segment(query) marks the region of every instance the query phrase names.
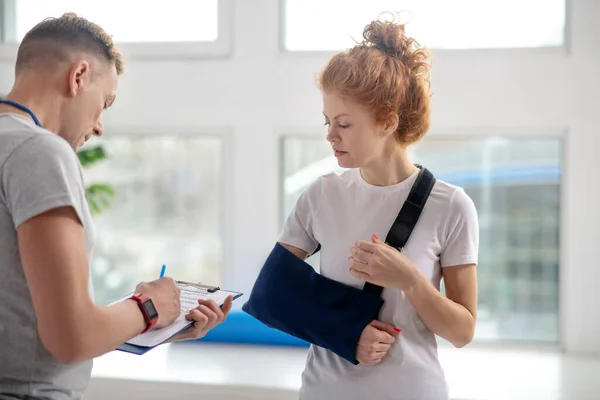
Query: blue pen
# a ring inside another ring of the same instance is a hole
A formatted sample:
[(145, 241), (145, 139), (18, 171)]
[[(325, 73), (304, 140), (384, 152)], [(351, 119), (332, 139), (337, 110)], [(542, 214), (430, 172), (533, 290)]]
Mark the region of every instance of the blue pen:
[(160, 274), (160, 278), (163, 278), (165, 273), (166, 267), (166, 265), (162, 265), (162, 266)]

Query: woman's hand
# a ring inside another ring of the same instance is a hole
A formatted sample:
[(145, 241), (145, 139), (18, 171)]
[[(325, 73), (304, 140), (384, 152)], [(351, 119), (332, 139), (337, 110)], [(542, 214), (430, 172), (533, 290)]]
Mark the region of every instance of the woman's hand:
[(174, 342), (198, 339), (203, 337), (214, 327), (225, 320), (232, 307), (233, 296), (228, 296), (225, 301), (222, 308), (217, 305), (213, 300), (206, 300), (202, 299), (198, 300), (199, 306), (191, 311), (184, 317), (189, 321), (193, 321), (193, 325), (170, 339), (169, 342)]
[(395, 338), (401, 331), (397, 328), (391, 325), (380, 321), (375, 320), (366, 326), (362, 333), (357, 346), (356, 358), (360, 364), (369, 365), (375, 365), (380, 363), (387, 353), (395, 341)]
[(416, 266), (398, 250), (379, 240), (376, 235), (372, 235), (372, 242), (364, 241), (357, 241), (351, 251), (351, 255), (349, 258), (351, 273), (358, 279), (384, 287), (391, 287), (406, 290), (412, 287), (417, 282), (420, 272)]

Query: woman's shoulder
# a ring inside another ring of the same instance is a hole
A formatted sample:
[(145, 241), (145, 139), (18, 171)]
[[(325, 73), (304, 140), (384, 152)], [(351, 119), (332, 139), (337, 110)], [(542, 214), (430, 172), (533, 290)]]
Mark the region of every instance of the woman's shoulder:
[(333, 171), (320, 176), (307, 187), (305, 191), (311, 194), (317, 193), (321, 193), (324, 191), (335, 191), (342, 190), (352, 182), (354, 178), (354, 170), (341, 170), (337, 171)]
[(436, 178), (435, 184), (432, 190), (432, 195), (442, 198), (446, 199), (449, 201), (460, 192), (464, 192), (464, 188), (450, 183), (446, 181)]
[(464, 188), (436, 178), (436, 182), (432, 190), (430, 196), (430, 200), (438, 207), (448, 213), (448, 216), (457, 214), (462, 215), (471, 215), (476, 214), (476, 208), (473, 200), (467, 193)]

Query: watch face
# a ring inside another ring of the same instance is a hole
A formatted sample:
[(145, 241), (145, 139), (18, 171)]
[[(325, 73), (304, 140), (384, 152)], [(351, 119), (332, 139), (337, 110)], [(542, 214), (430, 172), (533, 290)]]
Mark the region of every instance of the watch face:
[(149, 318), (152, 319), (153, 319), (159, 316), (151, 300), (149, 299), (143, 303), (143, 305), (146, 311)]

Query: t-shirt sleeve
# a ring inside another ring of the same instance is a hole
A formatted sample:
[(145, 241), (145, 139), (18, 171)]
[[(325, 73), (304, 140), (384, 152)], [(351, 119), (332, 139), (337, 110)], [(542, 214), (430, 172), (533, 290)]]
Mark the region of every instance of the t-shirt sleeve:
[(319, 244), (315, 237), (314, 226), (315, 216), (317, 212), (317, 208), (321, 195), (321, 182), (318, 180), (312, 184), (302, 193), (287, 219), (279, 238), (279, 242), (299, 248), (305, 251), (309, 254), (312, 254)]
[(72, 206), (83, 225), (82, 210), (85, 197), (81, 172), (81, 167), (73, 150), (62, 138), (51, 134), (45, 135), (41, 134), (28, 139), (17, 147), (8, 158), (2, 168), (2, 185), (6, 204), (13, 219), (15, 230), (23, 223), (33, 217), (53, 209), (66, 206)]
[(440, 262), (442, 267), (446, 267), (469, 264), (477, 264), (478, 260), (479, 234), (478, 214), (475, 206), (471, 198), (460, 188), (453, 196), (450, 203), (446, 228), (446, 239), (441, 253)]

